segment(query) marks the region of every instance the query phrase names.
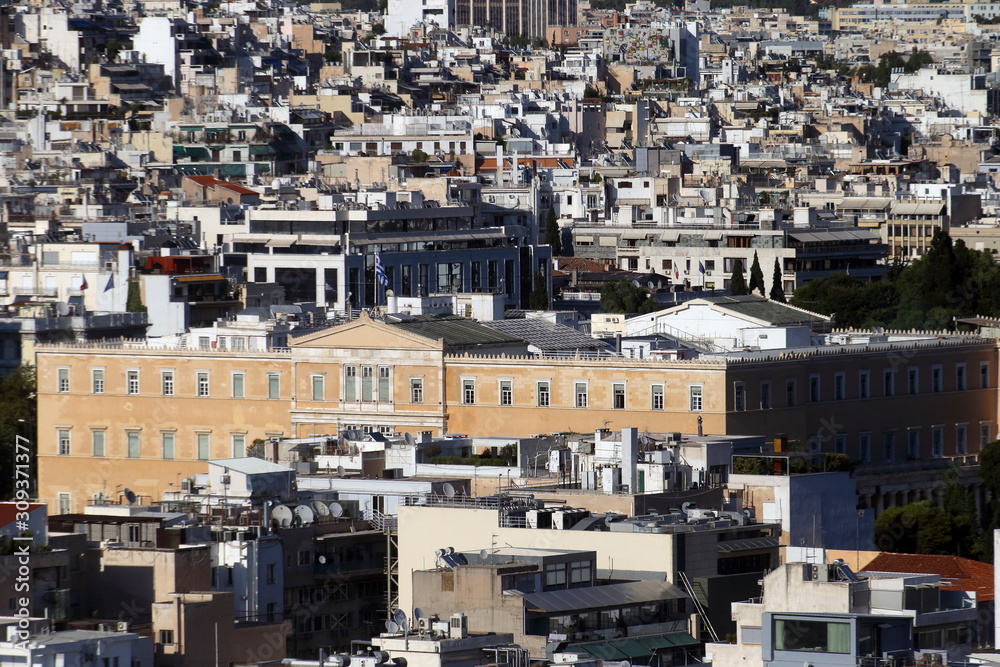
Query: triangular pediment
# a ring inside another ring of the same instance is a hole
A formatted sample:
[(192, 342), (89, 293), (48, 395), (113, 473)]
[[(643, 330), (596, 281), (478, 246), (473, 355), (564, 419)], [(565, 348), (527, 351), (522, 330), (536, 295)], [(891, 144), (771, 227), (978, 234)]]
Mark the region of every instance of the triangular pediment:
[(362, 314), (357, 320), (289, 340), (289, 346), (301, 348), (374, 349), (398, 349), (443, 350), (442, 342), (404, 331), (398, 328), (372, 319), (366, 314)]

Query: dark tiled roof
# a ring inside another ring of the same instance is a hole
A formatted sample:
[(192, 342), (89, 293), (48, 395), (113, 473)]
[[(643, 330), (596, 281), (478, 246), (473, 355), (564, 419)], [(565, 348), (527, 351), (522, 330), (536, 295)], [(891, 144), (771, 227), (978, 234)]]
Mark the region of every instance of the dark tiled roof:
[(710, 297), (705, 300), (731, 312), (767, 322), (773, 325), (795, 325), (816, 322), (829, 321), (827, 317), (806, 311), (775, 301), (756, 296), (728, 296), (726, 297)]
[(944, 555), (905, 554), (882, 552), (861, 570), (871, 572), (888, 572), (922, 574), (937, 574), (941, 576), (944, 590), (976, 591), (978, 602), (994, 600), (994, 565), (956, 556)]
[(566, 326), (535, 318), (510, 319), (487, 322), (484, 325), (528, 342), (544, 351), (567, 350), (597, 350), (606, 348), (607, 344), (599, 340)]
[(457, 316), (419, 315), (421, 316), (405, 316), (393, 325), (405, 331), (434, 340), (444, 339), (445, 343), (452, 347), (498, 345), (509, 345), (525, 342), (520, 339), (483, 325), (476, 321)]

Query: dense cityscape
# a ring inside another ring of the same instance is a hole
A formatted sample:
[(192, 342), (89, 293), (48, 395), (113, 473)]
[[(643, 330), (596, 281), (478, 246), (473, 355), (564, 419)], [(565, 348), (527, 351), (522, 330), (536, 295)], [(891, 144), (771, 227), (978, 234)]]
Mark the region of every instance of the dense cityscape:
[(724, 0), (255, 0), (0, 0), (0, 471), (0, 590), (0, 667), (1000, 667), (994, 567), (1000, 535), (1000, 1), (780, 0), (756, 8)]

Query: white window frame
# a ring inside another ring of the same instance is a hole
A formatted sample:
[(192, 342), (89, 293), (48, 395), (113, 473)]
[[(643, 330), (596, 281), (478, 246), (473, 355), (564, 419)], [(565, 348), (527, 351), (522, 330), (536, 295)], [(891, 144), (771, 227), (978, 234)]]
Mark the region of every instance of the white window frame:
[(174, 369), (161, 369), (161, 394), (164, 396), (174, 396), (176, 391), (175, 382), (175, 373)]
[[(211, 430), (195, 430), (196, 458), (199, 460), (211, 460)], [(205, 437), (205, 443), (206, 447), (204, 453), (202, 450), (202, 438)]]
[(312, 373), (310, 376), (310, 392), (311, 400), (320, 402), (325, 400), (325, 374), (319, 373)]
[[(536, 401), (537, 407), (551, 407), (551, 379), (536, 379)], [(544, 396), (545, 398), (543, 402), (543, 385), (544, 387)]]
[[(392, 367), (388, 365), (379, 365), (376, 379), (377, 402), (382, 403), (392, 403)], [(385, 392), (382, 391), (383, 387), (383, 380), (385, 380)]]
[(211, 378), (209, 369), (198, 369), (196, 372), (196, 396), (199, 398), (205, 398), (210, 397)]
[[(246, 372), (242, 370), (231, 371), (231, 397), (237, 399), (242, 399), (246, 397)], [(240, 391), (237, 393), (237, 378), (239, 378), (240, 385), (239, 387)]]
[(91, 374), (92, 394), (105, 394), (105, 367), (91, 368)]
[(68, 514), (72, 509), (72, 497), (70, 492), (59, 492), (57, 497), (59, 514)]
[[(230, 433), (230, 439), (232, 458), (245, 458), (247, 455), (247, 431), (234, 431)], [(238, 442), (240, 444), (238, 449)]]
[[(498, 401), (500, 406), (505, 407), (509, 407), (513, 405), (513, 378), (498, 378)], [(508, 386), (505, 388), (505, 384)]]
[[(172, 460), (176, 459), (176, 429), (161, 429), (161, 458), (164, 460)], [(167, 456), (167, 440), (169, 436), (170, 442), (170, 456)]]
[(141, 390), (141, 376), (140, 369), (136, 368), (126, 369), (126, 395), (139, 395)]
[(70, 381), (70, 367), (66, 366), (57, 367), (57, 393), (69, 393), (71, 384)]
[(651, 383), (651, 410), (656, 411), (663, 411), (665, 408), (665, 383), (659, 382)]
[(461, 377), (462, 393), (462, 405), (476, 405), (476, 378), (472, 377)]
[(410, 384), (410, 404), (424, 404), (424, 376), (412, 376), (409, 378)]
[[(268, 400), (280, 400), (281, 396), (281, 371), (270, 371), (266, 373), (267, 381), (267, 396)], [(276, 381), (276, 392), (272, 393), (272, 380)]]
[(57, 429), (57, 454), (60, 456), (70, 456), (72, 453), (72, 426), (59, 426)]
[[(133, 459), (142, 459), (141, 444), (141, 429), (137, 428), (125, 428), (126, 436), (126, 458)], [(134, 455), (131, 447), (133, 434), (135, 436), (137, 444), (136, 450)]]
[(704, 383), (693, 383), (688, 385), (689, 411), (692, 412), (700, 412), (704, 411)]
[(358, 379), (357, 365), (352, 364), (348, 364), (343, 366), (343, 373), (344, 385), (343, 400), (347, 402), (356, 402), (358, 394)]
[[(91, 446), (92, 456), (96, 458), (101, 458), (106, 456), (107, 448), (107, 428), (93, 428), (91, 431)], [(100, 452), (98, 452), (97, 436), (100, 435)]]
[[(612, 398), (612, 410), (628, 410), (627, 387), (627, 382), (623, 380), (612, 382), (612, 390), (611, 394)], [(618, 396), (616, 388), (620, 386), (621, 388), (621, 392), (622, 404), (620, 408), (615, 404)]]
[[(586, 409), (589, 407), (589, 381), (584, 379), (575, 379), (573, 382), (573, 404), (575, 408)], [(582, 392), (580, 391), (581, 385), (583, 390)]]

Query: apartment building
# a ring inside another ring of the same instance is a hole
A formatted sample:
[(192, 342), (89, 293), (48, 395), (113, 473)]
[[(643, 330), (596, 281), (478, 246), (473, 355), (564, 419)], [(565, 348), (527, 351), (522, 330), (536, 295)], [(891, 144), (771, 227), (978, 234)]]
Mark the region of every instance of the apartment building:
[[(207, 459), (239, 457), (255, 439), (284, 435), (307, 436), (350, 429), (514, 436), (566, 431), (591, 432), (606, 425), (633, 424), (657, 432), (770, 435), (783, 434), (815, 451), (839, 451), (870, 467), (873, 474), (888, 465), (972, 455), (997, 435), (997, 343), (970, 335), (841, 333), (827, 335), (826, 344), (784, 349), (728, 352), (685, 361), (642, 359), (528, 356), (524, 341), (461, 318), (388, 324), (363, 316), (353, 322), (292, 339), (288, 351), (261, 352), (149, 348), (144, 344), (40, 346), (37, 353), (39, 414), (38, 455), (41, 499), (60, 512), (72, 511), (77, 504), (126, 483), (138, 495), (157, 499), (183, 477), (207, 471)], [(888, 505), (907, 500), (885, 497)]]

